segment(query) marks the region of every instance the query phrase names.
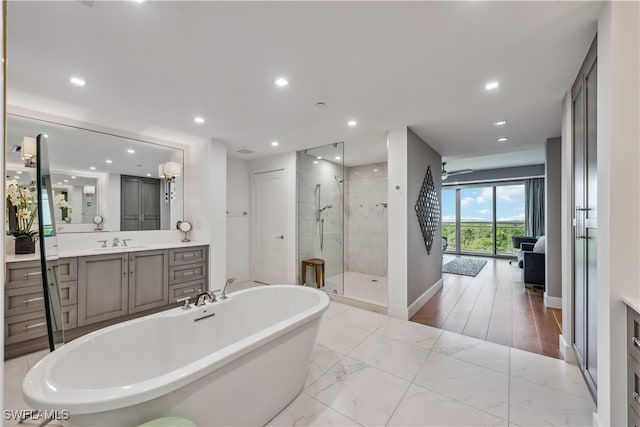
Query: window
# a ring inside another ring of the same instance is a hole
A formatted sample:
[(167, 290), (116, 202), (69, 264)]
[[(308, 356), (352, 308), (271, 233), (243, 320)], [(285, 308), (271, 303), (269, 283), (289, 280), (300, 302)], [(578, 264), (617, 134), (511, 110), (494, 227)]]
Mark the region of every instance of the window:
[(448, 239), (448, 252), (461, 253), (511, 256), (515, 254), (516, 249), (512, 247), (512, 236), (519, 235), (524, 235), (525, 228), (524, 223), (525, 205), (524, 200), (524, 184), (520, 182), (506, 184), (500, 183), (492, 184), (459, 186), (452, 188), (442, 188), (442, 235)]

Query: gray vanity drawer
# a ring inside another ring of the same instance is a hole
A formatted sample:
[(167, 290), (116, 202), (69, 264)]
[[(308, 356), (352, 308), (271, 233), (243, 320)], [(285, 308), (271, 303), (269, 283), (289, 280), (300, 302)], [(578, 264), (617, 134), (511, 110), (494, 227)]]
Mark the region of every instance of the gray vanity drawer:
[(640, 365), (632, 357), (628, 357), (628, 398), (629, 406), (635, 410), (636, 414), (640, 413)]
[(169, 265), (172, 266), (182, 265), (195, 263), (204, 262), (208, 260), (208, 250), (207, 246), (201, 246), (199, 247), (194, 247), (175, 249), (171, 249), (170, 252)]
[(190, 297), (194, 298), (200, 293), (204, 292), (208, 289), (206, 280), (200, 280), (198, 281), (188, 282), (177, 285), (173, 285), (169, 287), (169, 303), (174, 303), (178, 299), (186, 297)]
[(200, 263), (196, 264), (190, 264), (186, 265), (174, 266), (169, 268), (169, 285), (174, 284), (192, 281), (202, 280), (207, 278), (207, 267), (206, 263)]
[(78, 312), (76, 303), (68, 306), (62, 307), (63, 326), (64, 330), (67, 330), (75, 328), (78, 326), (77, 322), (77, 318)]
[(36, 286), (21, 287), (5, 290), (5, 316), (11, 316), (38, 311), (42, 311), (45, 309), (42, 285), (34, 285)]
[(631, 406), (629, 406), (628, 411), (628, 426), (631, 427), (640, 427), (640, 417), (635, 412)]
[(78, 303), (77, 302), (77, 281), (72, 281), (68, 282), (62, 282), (60, 286), (60, 294), (61, 302), (62, 306), (66, 306)]
[(57, 269), (60, 275), (59, 280), (62, 282), (73, 281), (77, 280), (77, 258), (62, 258), (58, 260), (58, 267)]
[(640, 363), (640, 315), (634, 311), (628, 308), (627, 313), (627, 327), (628, 341), (629, 356), (633, 357), (636, 361)]
[(6, 270), (6, 288), (14, 288), (22, 286), (27, 286), (40, 285), (42, 281), (40, 260), (31, 261), (7, 263)]
[(36, 312), (7, 317), (5, 319), (5, 344), (10, 344), (22, 341), (47, 335), (47, 328), (45, 312), (43, 311)]

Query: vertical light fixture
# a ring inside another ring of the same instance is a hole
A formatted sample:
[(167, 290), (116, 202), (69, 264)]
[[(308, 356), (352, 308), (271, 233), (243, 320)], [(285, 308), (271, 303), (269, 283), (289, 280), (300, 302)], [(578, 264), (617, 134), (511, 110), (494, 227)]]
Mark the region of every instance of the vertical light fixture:
[(36, 138), (28, 137), (24, 137), (22, 141), (20, 153), (21, 153), (21, 157), (24, 161), (25, 168), (26, 167), (32, 168), (36, 166), (37, 146)]
[(92, 204), (92, 199), (95, 193), (96, 189), (96, 187), (91, 185), (85, 185), (83, 188), (83, 192), (87, 200), (86, 201), (86, 206), (91, 208)]
[(171, 200), (175, 200), (176, 196), (175, 191), (175, 178), (181, 176), (182, 169), (182, 165), (177, 162), (166, 162), (159, 165), (159, 176), (164, 179), (165, 189), (165, 203), (167, 203)]

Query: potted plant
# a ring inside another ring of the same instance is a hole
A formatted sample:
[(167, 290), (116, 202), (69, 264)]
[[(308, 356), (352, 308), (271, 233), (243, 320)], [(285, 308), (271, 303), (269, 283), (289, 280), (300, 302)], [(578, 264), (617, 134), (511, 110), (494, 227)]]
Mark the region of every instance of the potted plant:
[(9, 202), (15, 209), (16, 222), (15, 227), (7, 233), (15, 237), (15, 254), (28, 254), (35, 253), (35, 242), (38, 237), (38, 231), (32, 229), (37, 215), (37, 194), (28, 187), (18, 185), (16, 181), (7, 181), (7, 197)]

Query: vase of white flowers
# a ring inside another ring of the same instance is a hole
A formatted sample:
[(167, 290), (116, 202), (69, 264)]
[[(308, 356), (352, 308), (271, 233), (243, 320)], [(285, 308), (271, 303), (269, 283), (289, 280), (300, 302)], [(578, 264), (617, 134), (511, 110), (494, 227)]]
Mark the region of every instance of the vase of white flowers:
[(37, 215), (37, 198), (35, 192), (28, 187), (18, 185), (16, 181), (8, 181), (6, 190), (9, 203), (15, 208), (16, 220), (15, 228), (7, 233), (15, 237), (15, 254), (29, 254), (35, 252), (35, 242), (38, 236), (37, 230), (33, 230), (34, 222)]

